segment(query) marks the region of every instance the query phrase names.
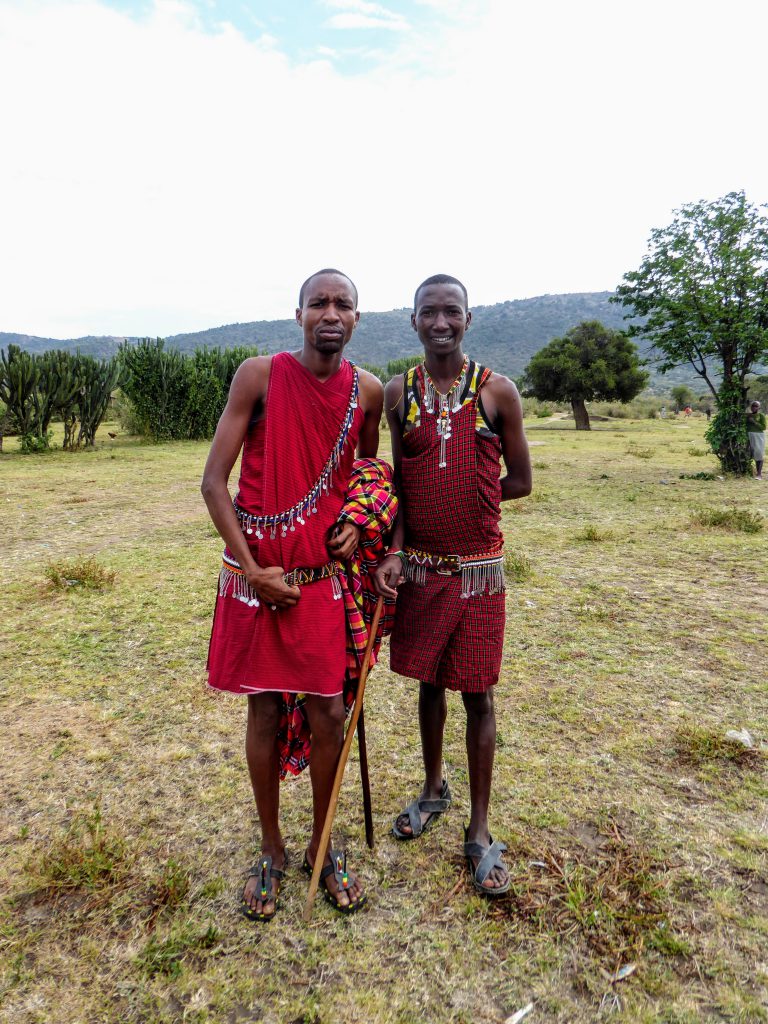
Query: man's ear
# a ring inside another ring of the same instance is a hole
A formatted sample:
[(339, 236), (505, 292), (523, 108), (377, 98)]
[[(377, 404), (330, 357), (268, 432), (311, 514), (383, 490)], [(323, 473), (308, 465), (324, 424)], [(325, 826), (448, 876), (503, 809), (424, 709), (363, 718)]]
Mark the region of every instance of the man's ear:
[(302, 324), (302, 308), (297, 307), (295, 311), (295, 318), (298, 325), (301, 326)]
[(417, 331), (416, 317), (414, 312), (411, 315), (411, 325), (414, 331)]
[(353, 329), (358, 325), (360, 318), (360, 313), (357, 309), (355, 312), (355, 320), (353, 325)]
[(466, 320), (466, 324), (465, 329), (469, 329), (471, 323), (472, 317), (471, 311), (467, 311)]

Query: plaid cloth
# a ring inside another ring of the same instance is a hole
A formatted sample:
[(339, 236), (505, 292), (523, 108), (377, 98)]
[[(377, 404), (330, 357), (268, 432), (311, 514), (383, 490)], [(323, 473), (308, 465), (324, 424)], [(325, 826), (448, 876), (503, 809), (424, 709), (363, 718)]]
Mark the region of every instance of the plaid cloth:
[[(446, 443), (447, 467), (439, 468), (439, 443), (434, 416), (425, 411), (423, 403), (424, 386), (423, 376), (418, 375), (422, 398), (420, 425), (404, 433), (402, 440), (401, 483), (407, 509), (405, 543), (410, 547), (443, 555), (455, 554), (470, 555), (496, 550), (502, 539), (499, 527), (501, 494), (500, 475), (501, 446), (498, 437), (485, 437), (476, 432), (476, 396), (451, 415), (451, 436)], [(482, 376), (479, 388), (488, 377)]]
[(390, 667), (397, 673), (429, 684), (467, 693), (479, 693), (496, 684), (500, 671), (505, 629), (505, 593), (485, 594), (466, 599), (461, 597), (461, 580), (459, 576), (446, 577), (428, 569), (425, 584), (406, 581), (399, 587), (395, 625), (390, 644)]
[[(405, 545), (437, 555), (475, 555), (500, 549), (503, 538), (499, 527), (501, 494), (500, 475), (501, 446), (498, 437), (485, 437), (476, 430), (477, 396), (490, 374), (483, 374), (470, 401), (451, 414), (451, 436), (446, 443), (446, 467), (439, 467), (439, 445), (434, 416), (425, 411), (423, 371), (415, 368), (415, 383), (420, 385), (421, 412), (419, 425), (404, 432), (402, 440), (401, 480), (406, 512)], [(485, 593), (462, 599), (460, 576), (446, 577), (427, 569), (425, 585), (409, 581), (400, 586), (390, 649), (390, 665), (394, 671), (430, 684), (470, 693), (482, 692), (497, 682), (502, 656), (505, 619), (505, 595)]]
[[(397, 514), (398, 502), (393, 490), (391, 466), (379, 458), (355, 459), (345, 501), (339, 516), (339, 522), (352, 522), (362, 530), (358, 548), (347, 564), (341, 563), (338, 579), (342, 589), (346, 619), (347, 647), (344, 698), (348, 713), (354, 702), (360, 670), (377, 601), (373, 580), (376, 568), (386, 553), (386, 538), (394, 523)], [(297, 775), (309, 764), (311, 735), (305, 707), (306, 699), (303, 694), (283, 693), (278, 737), (281, 780), (288, 774)], [(375, 665), (382, 637), (391, 631), (394, 620), (394, 601), (385, 602), (371, 657), (371, 667)]]

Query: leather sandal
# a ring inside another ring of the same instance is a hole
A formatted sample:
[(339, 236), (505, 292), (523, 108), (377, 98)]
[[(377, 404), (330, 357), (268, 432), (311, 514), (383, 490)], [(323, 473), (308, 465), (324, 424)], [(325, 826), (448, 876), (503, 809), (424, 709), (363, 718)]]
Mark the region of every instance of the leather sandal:
[[(417, 799), (408, 805), (395, 820), (392, 829), (392, 833), (396, 839), (404, 841), (418, 838), (433, 822), (438, 817), (450, 807), (452, 800), (452, 796), (447, 782), (444, 778), (440, 798), (434, 799)], [(397, 825), (397, 820), (407, 815), (412, 832), (408, 833), (401, 831)], [(422, 812), (428, 814), (426, 820), (422, 822), (421, 816)]]
[[(320, 873), (323, 897), (337, 912), (347, 915), (355, 913), (364, 906), (367, 901), (365, 892), (355, 900), (350, 899), (348, 904), (339, 904), (335, 894), (328, 889), (326, 880), (330, 875), (334, 876), (339, 892), (346, 892), (356, 880), (356, 876), (347, 871), (347, 852), (330, 849), (327, 855), (331, 862), (324, 866)], [(311, 877), (314, 870), (305, 853), (302, 870)]]
[[(256, 912), (245, 898), (244, 891), (241, 898), (240, 911), (248, 920), (260, 922), (267, 922), (272, 920), (280, 906), (279, 898), (280, 884), (284, 877), (285, 871), (272, 867), (272, 856), (264, 855), (260, 861), (249, 869), (248, 878), (256, 877), (260, 879), (257, 890), (260, 901), (273, 901), (275, 906), (274, 911), (268, 915), (263, 912)], [(277, 892), (271, 897), (271, 882), (273, 878), (278, 880)]]
[[(503, 895), (509, 890), (511, 883), (508, 870), (502, 859), (502, 853), (507, 850), (507, 846), (502, 842), (496, 842), (490, 837), (490, 845), (486, 846), (477, 842), (471, 842), (467, 840), (468, 828), (464, 828), (465, 839), (464, 853), (474, 888), (479, 894), (491, 898)], [(482, 884), (495, 867), (503, 867), (507, 872), (507, 882), (497, 887), (487, 887)], [(476, 867), (472, 858), (480, 858)]]

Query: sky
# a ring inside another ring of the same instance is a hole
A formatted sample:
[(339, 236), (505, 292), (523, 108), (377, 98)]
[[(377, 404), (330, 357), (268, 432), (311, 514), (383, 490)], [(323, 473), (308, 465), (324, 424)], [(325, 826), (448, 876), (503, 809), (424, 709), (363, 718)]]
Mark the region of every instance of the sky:
[(227, 324), (293, 316), (300, 282), (319, 267), (338, 266), (356, 282), (362, 311), (408, 307), (417, 283), (433, 273), (451, 273), (465, 282), (473, 305), (547, 294), (612, 289), (643, 259), (651, 229), (668, 224), (679, 206), (744, 188), (752, 203), (768, 202), (768, 160), (764, 76), (768, 5), (747, 0), (645, 0), (382, 0), (0, 0), (0, 330), (63, 339), (89, 335), (165, 336)]

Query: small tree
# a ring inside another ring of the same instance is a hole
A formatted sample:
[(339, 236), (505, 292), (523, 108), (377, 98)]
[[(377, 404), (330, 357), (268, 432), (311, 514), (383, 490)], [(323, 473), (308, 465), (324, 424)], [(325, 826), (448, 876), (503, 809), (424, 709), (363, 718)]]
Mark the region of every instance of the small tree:
[(614, 299), (630, 309), (629, 315), (648, 318), (629, 327), (629, 335), (647, 337), (661, 355), (660, 372), (688, 363), (705, 382), (718, 404), (706, 436), (724, 471), (742, 474), (749, 473), (750, 463), (744, 416), (746, 395), (745, 380), (751, 368), (762, 361), (768, 353), (768, 218), (760, 209), (748, 203), (743, 192), (733, 192), (717, 200), (686, 205), (677, 210), (670, 226), (652, 231), (647, 255), (638, 270), (627, 273)]
[(634, 398), (648, 383), (648, 374), (641, 369), (637, 349), (624, 333), (607, 328), (598, 321), (584, 321), (568, 331), (564, 337), (554, 339), (535, 354), (524, 371), (522, 382), (523, 394), (543, 401), (570, 402), (573, 412), (577, 430), (590, 430), (590, 422), (585, 403), (594, 400), (627, 402)]
[(692, 390), (687, 385), (678, 385), (671, 388), (670, 393), (676, 408), (678, 412), (682, 411), (686, 406), (692, 406), (695, 401), (695, 396)]

